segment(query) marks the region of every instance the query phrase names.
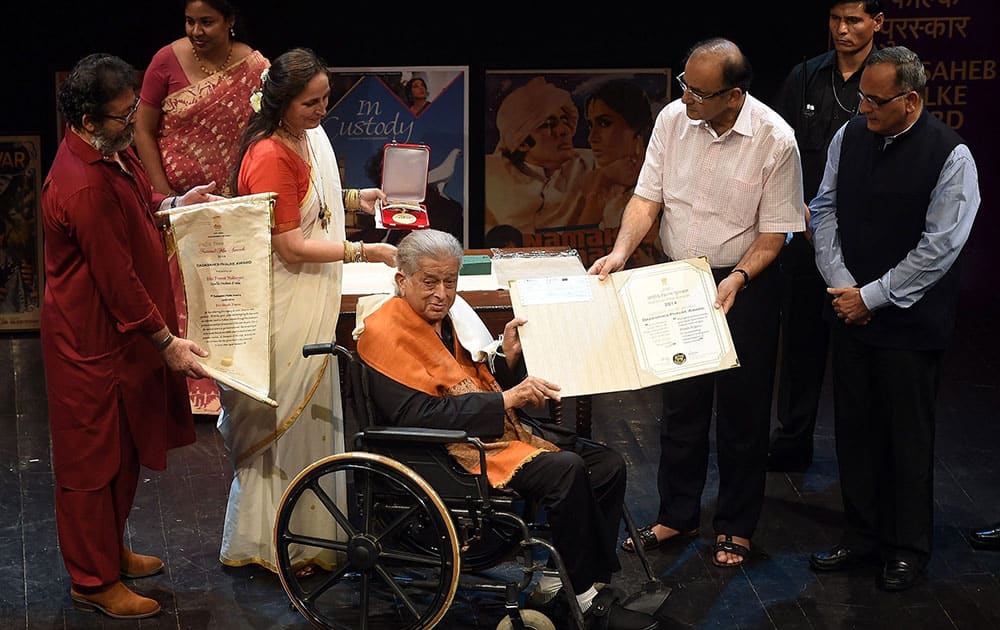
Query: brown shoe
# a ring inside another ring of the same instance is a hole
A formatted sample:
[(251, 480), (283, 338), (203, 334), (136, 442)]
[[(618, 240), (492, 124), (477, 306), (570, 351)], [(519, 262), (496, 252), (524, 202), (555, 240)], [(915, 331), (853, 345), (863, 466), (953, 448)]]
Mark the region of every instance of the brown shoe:
[(164, 564), (160, 558), (153, 556), (137, 554), (126, 548), (123, 553), (121, 560), (121, 575), (123, 578), (134, 579), (148, 577), (159, 573), (164, 569)]
[(139, 619), (153, 616), (160, 612), (161, 607), (155, 600), (136, 594), (119, 581), (100, 592), (89, 594), (83, 594), (71, 589), (71, 596), (77, 609), (87, 612), (99, 612), (116, 619)]

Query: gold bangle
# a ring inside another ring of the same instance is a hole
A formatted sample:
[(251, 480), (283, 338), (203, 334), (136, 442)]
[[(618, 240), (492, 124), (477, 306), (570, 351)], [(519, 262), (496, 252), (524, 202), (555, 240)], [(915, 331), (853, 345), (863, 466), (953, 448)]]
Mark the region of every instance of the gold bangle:
[(369, 262), (366, 254), (364, 242), (359, 242), (360, 250), (359, 258), (361, 262)]
[(348, 240), (343, 241), (344, 252), (343, 256), (343, 260), (344, 264), (354, 262), (354, 249), (353, 244)]
[(360, 200), (360, 189), (346, 189), (344, 193), (344, 204), (345, 210), (356, 212), (361, 209)]

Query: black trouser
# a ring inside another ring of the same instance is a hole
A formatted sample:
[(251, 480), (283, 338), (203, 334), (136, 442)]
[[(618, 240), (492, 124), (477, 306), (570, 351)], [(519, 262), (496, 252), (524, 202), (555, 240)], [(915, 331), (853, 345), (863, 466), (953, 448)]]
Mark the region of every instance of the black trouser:
[(933, 530), (933, 461), (935, 430), (935, 403), (940, 374), (942, 351), (919, 351), (879, 348), (857, 341), (846, 329), (836, 328), (832, 337), (836, 449), (846, 524), (843, 543), (858, 551), (871, 551), (880, 548), (887, 559), (900, 559), (925, 565), (931, 553)]
[(552, 534), (552, 543), (566, 566), (575, 595), (584, 592), (596, 582), (609, 583), (613, 573), (620, 569), (617, 553), (617, 539), (622, 518), (627, 476), (625, 463), (621, 456), (604, 446), (580, 439), (573, 451), (546, 452), (538, 455), (522, 466), (507, 485), (524, 497), (533, 499), (547, 509), (547, 518)]
[[(751, 538), (762, 509), (778, 328), (779, 276), (776, 266), (771, 265), (738, 294), (734, 305), (726, 316), (740, 363), (739, 367), (668, 383), (663, 386), (664, 408), (661, 429), (658, 480), (660, 503), (657, 522), (681, 531), (691, 530), (699, 527), (701, 500), (708, 468), (709, 433), (715, 402), (717, 452), (720, 479), (716, 513), (713, 520), (715, 533)], [(729, 273), (728, 269), (713, 270), (717, 284)]]
[(793, 239), (783, 248), (778, 260), (782, 281), (780, 354), (776, 413), (778, 425), (771, 434), (770, 457), (792, 466), (806, 466), (813, 460), (813, 436), (827, 361), (830, 331), (822, 315), (824, 305), (832, 298), (826, 292), (826, 285), (816, 266), (813, 246), (802, 233), (795, 233)]

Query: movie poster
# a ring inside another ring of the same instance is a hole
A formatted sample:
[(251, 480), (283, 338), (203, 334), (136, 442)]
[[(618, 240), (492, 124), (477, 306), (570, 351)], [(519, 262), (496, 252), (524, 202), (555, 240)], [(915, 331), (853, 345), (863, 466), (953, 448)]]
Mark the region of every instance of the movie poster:
[(40, 138), (36, 136), (0, 136), (0, 331), (36, 330), (40, 329), (40, 313), (43, 279), (42, 243), (40, 208), (41, 175), (40, 170)]
[[(420, 200), (427, 208), (430, 227), (451, 233), (467, 247), (468, 178), (467, 157), (468, 99), (467, 67), (428, 67), (372, 68), (331, 68), (331, 108), (322, 124), (337, 154), (343, 188), (381, 187), (381, 162), (385, 145), (391, 143), (426, 145), (429, 149), (428, 180), (424, 199)], [(347, 235), (354, 240), (397, 242), (406, 234), (405, 230), (377, 230), (371, 216), (348, 214)], [(386, 190), (391, 200), (393, 191)]]
[[(623, 211), (635, 185), (656, 115), (670, 99), (671, 69), (486, 71), (485, 205), (484, 234), (486, 247), (575, 247), (586, 267), (612, 249)], [(659, 244), (656, 224), (629, 260), (628, 268), (657, 263)]]

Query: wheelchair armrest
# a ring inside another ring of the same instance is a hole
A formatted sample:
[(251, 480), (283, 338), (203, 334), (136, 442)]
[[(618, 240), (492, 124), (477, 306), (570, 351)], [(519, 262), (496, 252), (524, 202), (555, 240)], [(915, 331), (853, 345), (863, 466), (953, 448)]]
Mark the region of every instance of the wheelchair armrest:
[(412, 446), (416, 444), (445, 444), (465, 442), (472, 445), (478, 450), (479, 466), (479, 471), (474, 473), (481, 497), (488, 497), (491, 486), (487, 473), (486, 458), (486, 452), (483, 443), (477, 438), (469, 437), (465, 431), (414, 427), (372, 426), (355, 434), (354, 438), (355, 448), (364, 449), (365, 443), (407, 443), (403, 446)]
[(442, 444), (461, 442), (467, 441), (468, 437), (466, 431), (437, 429), (417, 427), (396, 427), (376, 426), (365, 429), (359, 433), (367, 440), (402, 441), (412, 441)]

